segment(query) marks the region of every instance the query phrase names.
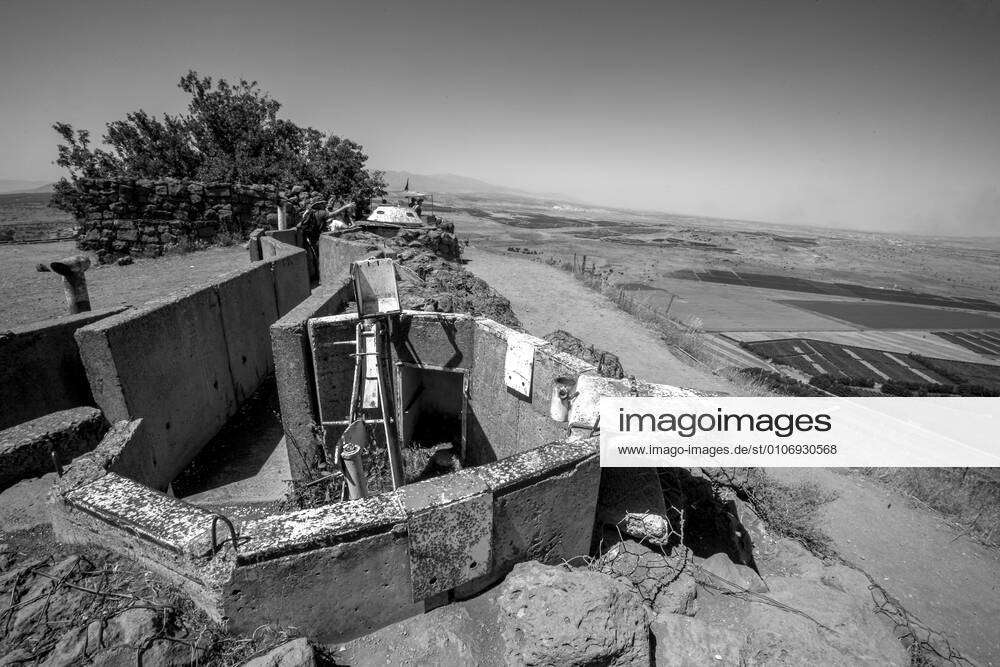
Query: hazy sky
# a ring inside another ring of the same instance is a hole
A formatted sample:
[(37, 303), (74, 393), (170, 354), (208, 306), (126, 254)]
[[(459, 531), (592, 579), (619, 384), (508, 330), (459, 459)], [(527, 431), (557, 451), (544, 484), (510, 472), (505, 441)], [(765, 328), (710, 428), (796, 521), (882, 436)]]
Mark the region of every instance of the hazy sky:
[(250, 77), (284, 103), (285, 117), (362, 142), (376, 167), (427, 173), (450, 172), (537, 191), (553, 191), (614, 205), (726, 217), (922, 232), (1000, 234), (1000, 7), (990, 0), (849, 0), (523, 3), (369, 2), (78, 1), (60, 2), (0, 0), (0, 179), (48, 179), (58, 177), (51, 123), (60, 119), (101, 134), (105, 123), (139, 107), (155, 113), (182, 111), (185, 100), (175, 83), (188, 68), (231, 78)]

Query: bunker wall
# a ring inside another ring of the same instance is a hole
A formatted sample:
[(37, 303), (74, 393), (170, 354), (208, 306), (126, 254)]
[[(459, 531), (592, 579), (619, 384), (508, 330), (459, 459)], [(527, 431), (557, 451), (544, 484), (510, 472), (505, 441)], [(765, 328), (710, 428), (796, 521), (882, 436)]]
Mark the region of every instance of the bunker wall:
[(75, 334), (95, 399), (110, 421), (144, 419), (145, 468), (150, 475), (142, 481), (161, 491), (175, 478), (274, 368), (267, 328), (291, 307), (296, 294), (308, 294), (308, 277), (304, 261), (295, 257), (306, 253), (296, 249), (221, 277), (206, 287), (183, 291), (81, 328)]
[(371, 257), (378, 253), (380, 249), (372, 244), (355, 241), (343, 236), (332, 236), (328, 234), (321, 234), (319, 238), (318, 252), (319, 278), (321, 284), (339, 284), (350, 275), (350, 267), (352, 263)]
[(315, 380), (307, 326), (308, 319), (327, 316), (339, 312), (353, 297), (352, 283), (345, 279), (339, 284), (322, 284), (313, 294), (287, 313), (270, 327), (271, 346), (276, 365), (276, 380), (283, 430), (293, 479), (306, 479), (316, 470), (322, 439), (318, 434), (315, 392)]
[(91, 406), (95, 403), (74, 335), (77, 329), (120, 312), (124, 308), (112, 308), (61, 317), (16, 328), (0, 336), (0, 430), (55, 412), (76, 407)]

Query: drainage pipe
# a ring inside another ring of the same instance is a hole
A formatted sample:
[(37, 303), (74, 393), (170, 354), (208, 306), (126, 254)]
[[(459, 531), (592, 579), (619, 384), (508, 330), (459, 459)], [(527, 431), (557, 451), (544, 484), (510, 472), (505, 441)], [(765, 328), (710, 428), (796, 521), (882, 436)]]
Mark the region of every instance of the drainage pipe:
[(364, 471), (362, 448), (354, 443), (345, 443), (342, 448), (340, 454), (349, 499), (353, 500), (367, 497), (367, 483)]
[(37, 266), (40, 271), (52, 271), (62, 276), (68, 309), (70, 314), (75, 314), (90, 311), (91, 307), (85, 275), (85, 271), (90, 267), (91, 263), (89, 258), (83, 255), (76, 255), (63, 258), (50, 263), (49, 268), (42, 265)]

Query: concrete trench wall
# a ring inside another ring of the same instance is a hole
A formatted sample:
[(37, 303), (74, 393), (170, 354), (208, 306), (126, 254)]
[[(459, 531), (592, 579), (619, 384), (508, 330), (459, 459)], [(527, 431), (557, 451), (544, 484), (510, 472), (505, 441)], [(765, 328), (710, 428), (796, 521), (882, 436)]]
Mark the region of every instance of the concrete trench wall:
[[(588, 553), (600, 480), (596, 439), (566, 440), (566, 424), (538, 425), (548, 419), (549, 376), (593, 372), (588, 364), (555, 352), (547, 342), (537, 340), (533, 397), (511, 397), (490, 383), (505, 353), (507, 329), (489, 320), (462, 315), (406, 312), (393, 345), (395, 358), (436, 368), (463, 368), (475, 379), (477, 350), (486, 355), (479, 391), (495, 395), (478, 403), (480, 410), (493, 410), (498, 400), (516, 400), (517, 426), (502, 458), (365, 499), (250, 520), (238, 527), (240, 538), (237, 550), (227, 543), (215, 550), (210, 535), (213, 513), (147, 488), (150, 480), (161, 481), (158, 470), (150, 470), (149, 442), (163, 433), (156, 418), (117, 423), (94, 452), (81, 457), (58, 485), (52, 501), (53, 524), (61, 540), (101, 544), (133, 557), (179, 585), (215, 619), (228, 622), (232, 629), (249, 631), (264, 623), (293, 625), (320, 641), (343, 641), (424, 611), (426, 602), (447, 595), (459, 598), (473, 595), (503, 577), (516, 562), (532, 559), (553, 563)], [(343, 287), (315, 295), (270, 327), (276, 350), (288, 351), (304, 362), (300, 328), (305, 326), (321, 338), (354, 329), (353, 315), (321, 317), (304, 326), (310, 314), (337, 307), (347, 296)], [(217, 524), (220, 542), (229, 534), (221, 521)], [(531, 440), (551, 430), (556, 438)], [(497, 410), (496, 419), (511, 413)]]
[(287, 245), (283, 253), (220, 277), (205, 287), (186, 290), (80, 328), (75, 335), (95, 400), (110, 421), (144, 419), (142, 481), (156, 489), (164, 489), (237, 410), (239, 406), (275, 368), (268, 332), (270, 325), (310, 295), (305, 252)]
[(112, 308), (65, 316), (15, 328), (0, 334), (0, 430), (58, 411), (95, 404), (74, 335), (79, 328), (120, 312), (124, 308)]
[(480, 467), (413, 484), (378, 496), (251, 520), (238, 527), (238, 549), (232, 547), (227, 527), (220, 521), (214, 546), (211, 533), (213, 513), (155, 491), (125, 476), (131, 448), (140, 447), (141, 421), (117, 423), (95, 451), (80, 458), (56, 486), (50, 505), (56, 537), (64, 542), (100, 544), (134, 559), (180, 587), (213, 618), (235, 630), (249, 632), (265, 623), (295, 627), (315, 640), (331, 642), (353, 638), (425, 610), (425, 600), (450, 591), (456, 597), (472, 596), (504, 576), (516, 562), (533, 559), (553, 564), (588, 552), (600, 479), (596, 439), (548, 443)]

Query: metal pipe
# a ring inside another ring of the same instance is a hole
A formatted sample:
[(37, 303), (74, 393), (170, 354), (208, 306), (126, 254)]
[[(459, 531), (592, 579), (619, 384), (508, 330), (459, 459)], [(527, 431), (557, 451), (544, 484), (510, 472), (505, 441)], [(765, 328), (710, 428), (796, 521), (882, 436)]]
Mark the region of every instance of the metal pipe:
[(398, 441), (391, 420), (391, 395), (389, 389), (388, 375), (393, 369), (389, 363), (381, 363), (383, 359), (387, 359), (387, 353), (386, 344), (388, 336), (382, 322), (376, 321), (375, 326), (375, 338), (376, 350), (380, 355), (377, 360), (381, 367), (378, 374), (380, 399), (382, 405), (383, 423), (387, 446), (390, 469), (392, 478), (393, 488), (397, 489), (405, 485), (404, 465)]
[(91, 265), (90, 259), (83, 255), (66, 257), (50, 263), (48, 269), (42, 265), (37, 266), (40, 271), (46, 271), (50, 270), (62, 276), (68, 309), (70, 314), (91, 311), (91, 306), (86, 281), (85, 272)]
[(349, 500), (364, 498), (367, 496), (367, 482), (364, 471), (364, 461), (361, 447), (354, 443), (345, 443), (340, 453)]

